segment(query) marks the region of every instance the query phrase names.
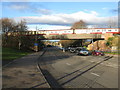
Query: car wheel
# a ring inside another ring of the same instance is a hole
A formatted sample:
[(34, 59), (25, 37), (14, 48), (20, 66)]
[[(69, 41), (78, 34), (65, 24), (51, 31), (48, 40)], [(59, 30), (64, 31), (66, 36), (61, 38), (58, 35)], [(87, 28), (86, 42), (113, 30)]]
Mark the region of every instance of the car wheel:
[(97, 55), (100, 56), (101, 56), (101, 54)]

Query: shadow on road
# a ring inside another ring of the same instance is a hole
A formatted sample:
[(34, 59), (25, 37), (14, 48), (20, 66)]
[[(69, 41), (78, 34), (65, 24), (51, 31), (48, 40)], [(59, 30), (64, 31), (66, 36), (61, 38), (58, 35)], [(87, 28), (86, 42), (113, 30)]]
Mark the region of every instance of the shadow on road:
[[(103, 60), (99, 62), (96, 63), (94, 62), (85, 66), (84, 67), (77, 70), (73, 72), (61, 77), (56, 80), (48, 71), (49, 70), (45, 70), (41, 68), (41, 70), (46, 79), (51, 87), (54, 88), (62, 88), (62, 86), (70, 82), (80, 76), (92, 69), (94, 68), (105, 61), (106, 61), (112, 58), (113, 56), (109, 57), (107, 57)], [(78, 72), (83, 69), (89, 67), (90, 66), (90, 68), (88, 68), (88, 69), (84, 71), (72, 78), (68, 80), (61, 84), (58, 83), (58, 81), (67, 77), (77, 72)], [(33, 87), (37, 87), (41, 85), (42, 84), (39, 84), (35, 86)], [(43, 84), (45, 84), (44, 82)], [(94, 64), (94, 65), (93, 66), (93, 64)], [(91, 67), (91, 65), (92, 65), (92, 66)]]
[[(94, 68), (105, 61), (106, 61), (112, 58), (114, 56), (110, 56), (112, 57), (109, 57), (97, 63), (93, 66), (82, 72), (74, 77), (63, 83), (60, 85), (64, 85), (70, 82), (80, 76), (92, 69)], [(70, 75), (81, 70), (82, 69), (80, 69), (76, 71), (70, 74)], [(69, 74), (65, 76), (63, 77), (69, 76)], [(59, 80), (59, 79), (58, 78), (58, 80)]]
[(60, 50), (53, 47), (48, 47), (50, 48), (46, 48), (45, 51), (46, 51), (44, 55), (43, 56), (39, 58), (40, 64), (41, 65), (47, 65), (45, 64), (49, 65), (47, 64), (52, 64), (56, 62), (54, 61), (63, 60), (67, 58), (71, 58), (70, 57), (74, 56), (74, 54), (66, 52), (65, 53)]
[(44, 76), (49, 84), (51, 88), (62, 88), (54, 77), (46, 70), (43, 70), (42, 68), (42, 72)]

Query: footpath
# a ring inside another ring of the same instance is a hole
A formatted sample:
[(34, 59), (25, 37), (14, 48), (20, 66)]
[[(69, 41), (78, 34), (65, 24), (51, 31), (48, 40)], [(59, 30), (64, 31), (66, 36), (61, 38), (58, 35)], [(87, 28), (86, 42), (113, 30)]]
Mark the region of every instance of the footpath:
[(11, 63), (7, 64), (2, 67), (2, 89), (11, 88), (11, 89), (14, 88), (12, 89), (17, 88), (30, 88), (28, 89), (37, 88), (50, 88), (49, 84), (46, 81), (46, 80), (40, 70), (38, 69), (37, 64), (37, 59), (38, 61), (40, 57), (43, 53), (43, 51), (39, 51), (41, 52), (37, 52), (23, 57), (12, 61)]

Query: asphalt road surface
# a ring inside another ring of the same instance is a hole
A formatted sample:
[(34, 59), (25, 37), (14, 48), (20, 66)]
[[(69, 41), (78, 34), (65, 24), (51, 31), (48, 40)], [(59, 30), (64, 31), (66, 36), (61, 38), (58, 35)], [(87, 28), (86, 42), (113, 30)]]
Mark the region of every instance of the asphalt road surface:
[(74, 53), (67, 52), (63, 52), (56, 47), (49, 47), (51, 48), (47, 48), (45, 53), (44, 54), (39, 60), (39, 62), (42, 72), (52, 88), (118, 88), (118, 57), (106, 56), (79, 56)]
[[(3, 88), (118, 88), (118, 57), (116, 56), (81, 56), (74, 54), (76, 53), (64, 52), (60, 50), (56, 47), (49, 47), (44, 49), (45, 50), (43, 54), (41, 56), (40, 54), (41, 52), (36, 53), (22, 58), (21, 60), (17, 60), (12, 63), (6, 67), (3, 68)], [(41, 74), (36, 67), (37, 66), (40, 68)]]

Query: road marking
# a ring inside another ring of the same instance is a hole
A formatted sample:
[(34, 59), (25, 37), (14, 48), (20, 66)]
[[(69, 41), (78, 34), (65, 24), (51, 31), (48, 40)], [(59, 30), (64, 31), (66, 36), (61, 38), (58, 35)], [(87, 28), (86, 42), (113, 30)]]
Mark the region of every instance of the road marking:
[(118, 65), (117, 64), (107, 63), (101, 63), (102, 65), (114, 68), (118, 68)]
[(71, 65), (72, 64), (66, 63), (67, 65)]
[(95, 73), (90, 73), (96, 76), (101, 76)]
[(114, 65), (109, 64), (104, 66), (108, 66), (114, 68), (118, 68), (118, 66), (113, 64)]

